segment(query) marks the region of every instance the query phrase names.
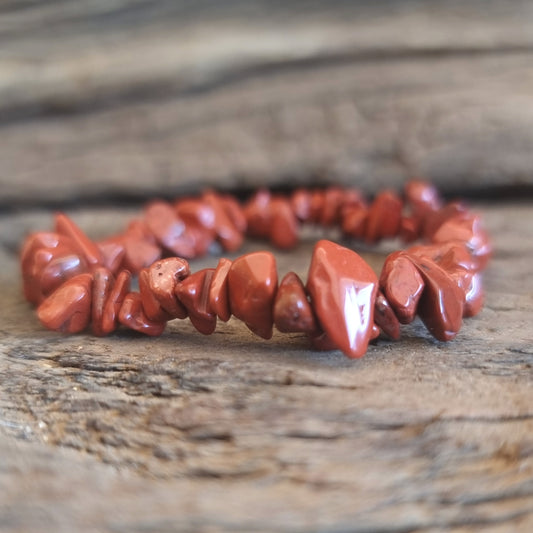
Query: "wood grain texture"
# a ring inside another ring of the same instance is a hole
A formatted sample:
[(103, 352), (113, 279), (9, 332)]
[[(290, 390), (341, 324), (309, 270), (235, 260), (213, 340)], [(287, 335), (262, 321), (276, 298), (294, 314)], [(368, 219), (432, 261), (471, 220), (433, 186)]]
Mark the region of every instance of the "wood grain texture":
[[(20, 295), (15, 249), (25, 231), (49, 226), (51, 213), (43, 211), (0, 217), (2, 305), (0, 309), (0, 529), (7, 531), (218, 532), (315, 532), (367, 531), (400, 532), (452, 531), (527, 532), (533, 528), (533, 282), (530, 274), (533, 255), (533, 209), (527, 204), (480, 205), (497, 249), (485, 277), (488, 304), (478, 317), (468, 320), (455, 341), (443, 344), (430, 339), (420, 322), (405, 328), (400, 343), (378, 342), (362, 360), (350, 361), (338, 352), (311, 353), (300, 336), (276, 334), (272, 341), (261, 341), (236, 322), (221, 325), (212, 337), (201, 336), (185, 321), (172, 323), (162, 338), (150, 339), (122, 331), (102, 340), (84, 335), (64, 337), (43, 330)], [(130, 212), (87, 209), (74, 211), (74, 218), (96, 238), (122, 226)], [(293, 268), (305, 277), (312, 243), (306, 240), (293, 254), (277, 254), (280, 273)], [(364, 255), (378, 269), (386, 248)], [(211, 258), (195, 264), (195, 268), (216, 262)], [(248, 243), (248, 250), (263, 247), (260, 243)]]
[(399, 183), (413, 174), (428, 175), (445, 190), (485, 190), (489, 187), (532, 186), (533, 133), (532, 5), (528, 0), (420, 1), (248, 1), (148, 2), (129, 0), (114, 3), (98, 0), (72, 3), (60, 0), (52, 2), (4, 2), (0, 8), (0, 204), (51, 202), (178, 193), (208, 184), (237, 189), (311, 181), (357, 183), (368, 191)]

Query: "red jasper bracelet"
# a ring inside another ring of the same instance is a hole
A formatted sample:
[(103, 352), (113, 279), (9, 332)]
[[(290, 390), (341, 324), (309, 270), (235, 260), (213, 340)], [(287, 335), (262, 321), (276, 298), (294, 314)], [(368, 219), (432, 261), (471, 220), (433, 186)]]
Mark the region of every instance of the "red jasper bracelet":
[[(369, 205), (356, 189), (297, 190), (287, 197), (260, 190), (242, 207), (233, 196), (207, 191), (197, 198), (178, 199), (174, 204), (155, 200), (145, 207), (142, 217), (130, 223), (125, 232), (94, 243), (64, 213), (55, 215), (55, 231), (30, 234), (20, 253), (25, 298), (38, 307), (37, 314), (44, 327), (66, 333), (82, 332), (91, 324), (94, 335), (108, 335), (121, 324), (148, 335), (161, 335), (168, 320), (188, 317), (199, 333), (212, 334), (218, 318), (227, 322), (232, 315), (241, 320), (257, 335), (269, 340), (275, 326), (281, 332), (305, 332), (316, 349), (339, 349), (352, 358), (364, 356), (369, 342), (382, 332), (396, 341), (400, 336), (400, 324), (408, 324), (418, 315), (434, 337), (445, 342), (455, 337), (464, 318), (478, 314), (484, 301), (480, 275), (491, 254), (491, 244), (479, 218), (458, 201), (444, 205), (434, 187), (424, 181), (411, 181), (405, 185), (404, 198), (389, 190), (379, 193)], [(237, 251), (245, 235), (268, 239), (277, 247), (288, 249), (298, 244), (298, 226), (303, 222), (340, 227), (345, 235), (372, 243), (399, 235), (405, 242), (422, 241), (408, 249), (392, 253), (386, 258), (379, 278), (356, 252), (324, 239), (315, 244), (306, 285), (291, 271), (279, 283), (274, 255), (267, 251), (248, 253), (232, 261), (221, 257), (216, 268), (206, 268), (191, 274), (187, 260), (207, 253), (215, 240), (227, 251)], [(131, 290), (132, 274), (138, 274), (139, 292)]]

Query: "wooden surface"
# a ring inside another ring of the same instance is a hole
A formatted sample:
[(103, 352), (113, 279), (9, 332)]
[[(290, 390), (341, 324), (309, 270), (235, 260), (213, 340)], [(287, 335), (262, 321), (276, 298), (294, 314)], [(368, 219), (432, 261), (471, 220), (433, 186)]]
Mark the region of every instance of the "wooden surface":
[[(347, 360), (340, 352), (311, 353), (300, 336), (276, 334), (270, 343), (254, 337), (239, 323), (222, 324), (210, 338), (196, 333), (187, 321), (172, 323), (162, 338), (150, 339), (122, 331), (102, 340), (85, 334), (66, 338), (43, 330), (21, 295), (14, 251), (26, 230), (50, 227), (51, 214), (42, 210), (0, 217), (1, 262), (0, 413), (0, 531), (219, 532), (242, 532), (447, 531), (530, 532), (533, 528), (533, 283), (530, 271), (533, 254), (533, 205), (523, 204), (480, 205), (497, 250), (485, 277), (488, 304), (478, 317), (468, 320), (455, 341), (441, 344), (429, 338), (420, 322), (405, 328), (400, 343), (378, 342), (362, 360)], [(95, 237), (119, 228), (130, 213), (91, 209), (74, 210), (73, 217)], [(278, 254), (280, 273), (294, 268), (305, 277), (312, 242), (306, 241), (292, 254)], [(365, 256), (378, 269), (386, 249), (382, 248)], [(194, 265), (215, 264), (214, 257)], [(248, 250), (264, 246), (250, 243)]]
[(533, 149), (533, 4), (528, 0), (347, 1), (275, 0), (188, 1), (88, 1), (20, 2), (13, 0), (0, 4), (0, 205), (96, 199), (179, 193), (206, 183), (240, 190), (264, 184), (354, 181), (369, 192), (388, 184), (396, 185), (413, 174), (429, 175), (442, 189), (481, 192), (488, 186), (532, 188)]

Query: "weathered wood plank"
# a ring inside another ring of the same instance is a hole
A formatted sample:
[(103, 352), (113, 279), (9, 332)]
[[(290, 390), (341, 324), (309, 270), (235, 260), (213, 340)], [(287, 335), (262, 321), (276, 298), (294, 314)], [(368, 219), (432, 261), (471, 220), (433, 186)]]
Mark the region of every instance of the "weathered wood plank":
[(10, 3), (0, 8), (0, 177), (1, 203), (56, 201), (117, 195), (172, 194), (205, 184), (237, 188), (276, 184), (331, 180), (358, 184), (371, 192), (383, 185), (396, 185), (415, 173), (427, 174), (445, 190), (532, 185), (533, 152), (532, 65), (533, 18), (528, 0), (459, 2), (455, 0), (403, 2), (244, 2), (136, 2), (129, 0), (114, 5), (104, 1), (84, 2)]
[[(301, 337), (276, 334), (271, 342), (258, 340), (237, 323), (223, 324), (211, 338), (199, 335), (185, 322), (173, 324), (161, 339), (145, 339), (123, 331), (102, 340), (88, 336), (63, 337), (42, 330), (19, 294), (13, 246), (26, 230), (45, 227), (51, 216), (45, 212), (0, 218), (0, 235), (2, 239), (0, 373), (0, 525), (8, 531), (274, 531), (291, 532), (386, 531), (529, 531), (533, 526), (533, 333), (533, 281), (530, 276), (533, 253), (532, 205), (483, 205), (483, 212), (495, 242), (496, 254), (486, 274), (487, 304), (480, 316), (468, 321), (455, 341), (445, 344), (432, 341), (419, 323), (407, 328), (400, 343), (379, 342), (362, 360), (350, 361), (337, 352), (322, 354), (308, 351)], [(91, 209), (75, 213), (76, 219), (96, 236), (121, 225), (125, 214)], [(307, 242), (292, 254), (278, 254), (281, 273), (292, 267), (305, 276), (311, 243)], [(380, 252), (367, 255), (376, 268), (382, 259)]]

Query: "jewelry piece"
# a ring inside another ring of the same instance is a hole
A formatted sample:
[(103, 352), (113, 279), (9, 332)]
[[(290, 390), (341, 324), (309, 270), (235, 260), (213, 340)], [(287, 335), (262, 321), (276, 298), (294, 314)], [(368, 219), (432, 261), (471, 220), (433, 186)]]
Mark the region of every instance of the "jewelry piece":
[[(156, 200), (146, 205), (142, 217), (131, 222), (125, 232), (95, 243), (63, 213), (55, 214), (55, 231), (30, 234), (21, 249), (21, 266), (26, 300), (38, 306), (37, 315), (44, 327), (64, 333), (78, 333), (91, 325), (94, 335), (108, 335), (121, 324), (148, 335), (161, 335), (168, 320), (189, 318), (196, 329), (205, 335), (214, 332), (217, 318), (227, 322), (232, 315), (243, 321), (251, 331), (268, 340), (272, 336), (274, 324), (280, 332), (305, 332), (316, 349), (340, 349), (351, 359), (363, 356), (370, 341), (382, 333), (396, 341), (400, 336), (400, 324), (408, 324), (418, 315), (435, 338), (445, 342), (455, 337), (464, 318), (478, 314), (483, 302), (481, 274), (491, 254), (491, 245), (480, 218), (459, 201), (444, 205), (433, 185), (422, 181), (410, 181), (405, 185), (404, 199), (389, 189), (379, 193), (369, 205), (358, 190), (335, 187), (319, 190), (298, 189), (287, 197), (260, 190), (243, 207), (230, 195), (207, 191), (197, 198), (177, 199), (174, 204)], [(379, 279), (367, 263), (355, 252), (325, 239), (315, 243), (306, 286), (294, 272), (288, 272), (279, 285), (275, 257), (268, 251), (249, 253), (232, 261), (221, 257), (216, 268), (206, 268), (191, 274), (187, 260), (205, 254), (216, 240), (227, 251), (235, 252), (242, 245), (244, 234), (269, 240), (278, 248), (289, 249), (297, 245), (299, 224), (303, 222), (340, 227), (345, 235), (372, 243), (399, 235), (407, 244), (419, 239), (423, 242), (387, 256)], [(138, 274), (139, 292), (130, 290), (132, 274)]]

